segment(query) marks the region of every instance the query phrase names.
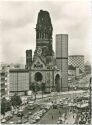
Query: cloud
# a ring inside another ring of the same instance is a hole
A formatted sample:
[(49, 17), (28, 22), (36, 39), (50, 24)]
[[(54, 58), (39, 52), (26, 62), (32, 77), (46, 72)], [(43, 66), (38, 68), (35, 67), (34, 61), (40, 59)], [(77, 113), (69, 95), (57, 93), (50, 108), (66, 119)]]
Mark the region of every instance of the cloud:
[(28, 4), (28, 2), (17, 2), (19, 1), (15, 2), (10, 2), (12, 1), (7, 2), (3, 1), (5, 2), (2, 2), (0, 9), (1, 11), (0, 15), (1, 19), (1, 26), (2, 30), (10, 30), (12, 28), (22, 27), (28, 24), (29, 23), (33, 23), (34, 21), (34, 17), (33, 13), (34, 9), (32, 7), (31, 9), (31, 4)]
[(86, 55), (89, 53), (85, 52), (85, 45), (88, 41), (88, 36), (89, 32), (88, 27), (89, 29), (89, 16), (88, 14), (89, 10), (89, 6), (87, 1), (86, 0), (79, 2), (81, 1), (73, 1), (69, 0), (67, 1), (58, 1), (60, 2), (52, 1), (27, 1), (21, 1), (23, 2), (15, 1), (1, 2), (0, 7), (0, 21), (1, 33), (0, 31), (1, 37), (1, 46), (2, 52), (3, 61), (12, 62), (18, 61), (20, 57), (25, 57), (25, 53), (26, 49), (31, 49), (35, 50), (36, 43), (35, 34), (36, 36), (35, 29), (34, 29), (36, 25), (38, 13), (40, 9), (46, 10), (49, 11), (52, 22), (53, 28), (53, 41), (54, 51), (55, 49), (55, 35), (57, 34), (64, 33), (68, 33), (69, 35), (69, 53), (73, 54), (74, 53), (79, 54), (83, 53)]

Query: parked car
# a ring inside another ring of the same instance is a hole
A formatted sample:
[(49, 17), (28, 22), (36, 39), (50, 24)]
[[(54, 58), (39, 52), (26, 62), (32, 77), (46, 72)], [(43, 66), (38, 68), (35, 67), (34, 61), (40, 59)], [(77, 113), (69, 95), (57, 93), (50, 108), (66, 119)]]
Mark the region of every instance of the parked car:
[(28, 115), (26, 115), (22, 116), (26, 119), (28, 118)]
[(20, 117), (24, 116), (23, 115), (23, 112), (18, 112), (17, 116)]
[(22, 122), (23, 121), (19, 120), (18, 119), (17, 124), (22, 124)]
[(62, 124), (64, 122), (62, 120), (58, 120), (57, 123), (58, 124)]
[(37, 113), (37, 116), (41, 117), (43, 114), (41, 111)]
[(13, 116), (7, 116), (5, 117), (6, 121), (10, 120)]
[(30, 115), (32, 115), (32, 112), (27, 113)]
[(40, 116), (35, 116), (33, 117), (37, 120), (40, 120)]
[(27, 123), (28, 121), (28, 119), (24, 119), (23, 121), (22, 119), (22, 123)]
[(44, 109), (42, 109), (42, 113), (46, 113), (46, 110)]
[(6, 121), (6, 119), (2, 119), (1, 122), (1, 123), (5, 123)]
[(15, 115), (17, 115), (18, 111), (16, 110), (12, 113)]
[(31, 119), (30, 122), (30, 124), (36, 123), (36, 119)]
[(57, 105), (55, 104), (53, 104), (53, 109), (57, 109)]
[(36, 106), (34, 105), (28, 105), (27, 108), (28, 110), (32, 110), (35, 109)]
[(12, 121), (10, 121), (9, 124), (14, 124), (14, 122)]

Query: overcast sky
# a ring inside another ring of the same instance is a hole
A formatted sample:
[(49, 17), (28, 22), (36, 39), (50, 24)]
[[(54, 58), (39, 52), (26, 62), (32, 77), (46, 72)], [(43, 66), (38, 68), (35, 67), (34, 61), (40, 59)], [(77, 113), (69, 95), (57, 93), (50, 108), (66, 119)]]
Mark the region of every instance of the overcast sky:
[(52, 1), (54, 0), (48, 1), (38, 1), (40, 2), (34, 1), (11, 1), (7, 0), (9, 1), (4, 1), (0, 2), (0, 51), (0, 62), (10, 63), (13, 62), (20, 62), (25, 63), (25, 52), (27, 49), (31, 49), (35, 50), (36, 41), (35, 37), (36, 33), (34, 28), (36, 27), (38, 13), (41, 9), (49, 11), (53, 27), (53, 47), (55, 51), (55, 35), (58, 34), (68, 33), (69, 35), (69, 54), (83, 54), (87, 60), (90, 60), (90, 46), (92, 45), (90, 41), (90, 35), (89, 35), (91, 31), (89, 27), (90, 27), (90, 17), (91, 17), (89, 13), (90, 7), (88, 0), (70, 0)]

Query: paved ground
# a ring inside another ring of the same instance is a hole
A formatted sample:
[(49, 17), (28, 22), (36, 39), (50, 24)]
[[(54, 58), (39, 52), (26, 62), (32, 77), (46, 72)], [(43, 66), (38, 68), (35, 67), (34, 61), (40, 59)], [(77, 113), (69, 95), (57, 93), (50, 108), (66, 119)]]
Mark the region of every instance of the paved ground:
[(69, 113), (67, 118), (65, 122), (65, 124), (74, 124), (75, 122), (75, 121), (77, 114)]
[[(38, 123), (41, 124), (56, 124), (58, 120), (58, 119), (60, 116), (61, 115), (62, 116), (68, 108), (68, 106), (65, 111), (65, 108), (56, 109), (52, 109), (52, 108), (42, 117)], [(71, 92), (66, 92), (66, 94), (62, 92), (63, 93), (55, 93), (57, 94), (53, 93), (55, 94), (50, 97), (48, 97), (48, 96), (42, 99), (41, 97), (41, 99), (37, 99), (36, 102), (40, 104), (43, 103), (51, 102), (55, 100), (60, 99), (67, 97), (69, 97), (74, 98), (72, 97), (76, 95), (72, 93), (76, 93), (77, 94), (78, 92), (78, 95), (82, 95), (80, 93), (84, 91), (69, 91)], [(14, 116), (11, 120), (6, 123), (9, 123), (10, 121), (14, 121), (15, 124), (20, 118), (16, 116)], [(27, 110), (25, 109), (24, 113), (25, 115), (29, 113), (28, 112), (31, 110)], [(40, 109), (38, 106), (34, 111), (33, 109), (33, 113)], [(60, 114), (59, 112), (60, 110)], [(72, 116), (71, 117), (72, 119)]]
[[(28, 110), (26, 107), (24, 111), (23, 110), (24, 114), (25, 115), (26, 115), (31, 111), (33, 113), (37, 112), (40, 108), (38, 105), (34, 110)], [(21, 118), (19, 117), (16, 116), (18, 115), (14, 115), (13, 118), (12, 118), (8, 121), (6, 122), (7, 124), (11, 122), (12, 121), (16, 124), (18, 120), (21, 120)], [(25, 119), (23, 116), (22, 121), (26, 120)]]
[[(59, 117), (63, 115), (64, 112), (65, 114), (66, 109), (62, 108), (56, 109), (51, 108), (40, 120), (38, 123), (39, 124), (56, 124), (58, 120)], [(60, 110), (61, 113), (59, 113)], [(61, 115), (60, 116), (60, 114), (61, 114)]]

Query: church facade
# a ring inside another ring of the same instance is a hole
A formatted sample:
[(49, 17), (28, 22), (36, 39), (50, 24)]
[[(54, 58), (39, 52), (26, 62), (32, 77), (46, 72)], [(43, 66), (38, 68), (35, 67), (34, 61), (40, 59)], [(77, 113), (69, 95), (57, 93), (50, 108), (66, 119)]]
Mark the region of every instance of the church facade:
[[(46, 85), (45, 86), (45, 92), (56, 91), (67, 91), (68, 89), (68, 54), (67, 57), (59, 56), (61, 57), (57, 56), (60, 55), (60, 54), (57, 53), (60, 53), (62, 54), (61, 55), (65, 55), (67, 54), (63, 54), (64, 53), (68, 53), (68, 52), (67, 46), (64, 41), (69, 41), (65, 39), (63, 39), (64, 45), (66, 47), (62, 47), (65, 49), (60, 48), (60, 51), (58, 47), (61, 46), (62, 46), (62, 41), (60, 38), (59, 43), (56, 39), (56, 44), (59, 46), (56, 46), (56, 58), (54, 53), (52, 45), (53, 45), (52, 35), (53, 33), (53, 29), (49, 12), (41, 10), (40, 11), (38, 14), (38, 17), (36, 27), (36, 48), (32, 59), (32, 50), (26, 50), (26, 69), (30, 70), (29, 71), (29, 85), (31, 90), (32, 86), (33, 85), (38, 86), (39, 90), (40, 90), (42, 84)], [(62, 38), (66, 38), (66, 36), (64, 33), (63, 37)], [(60, 36), (62, 36), (61, 34)], [(59, 44), (60, 42), (60, 46)], [(60, 52), (58, 52), (59, 50)]]

